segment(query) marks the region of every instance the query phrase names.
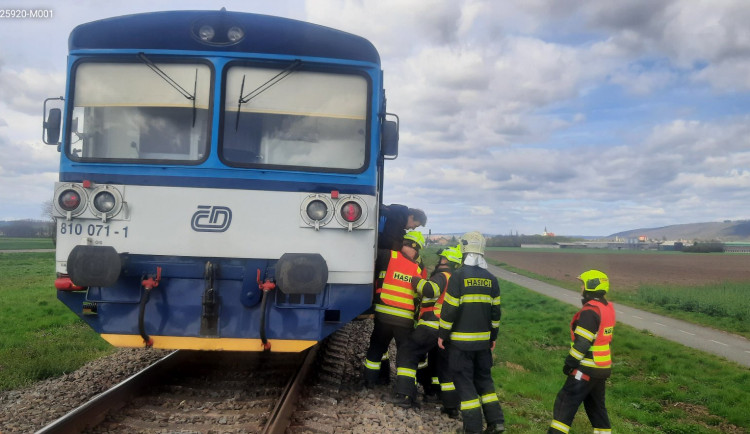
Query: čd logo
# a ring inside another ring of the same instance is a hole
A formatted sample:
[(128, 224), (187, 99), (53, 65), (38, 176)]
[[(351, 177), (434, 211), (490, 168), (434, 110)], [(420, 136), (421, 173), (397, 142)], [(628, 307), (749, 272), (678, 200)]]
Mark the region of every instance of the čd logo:
[(227, 207), (221, 206), (213, 206), (199, 205), (198, 210), (192, 215), (191, 226), (194, 231), (201, 232), (223, 232), (227, 230), (231, 224), (232, 214), (231, 210)]

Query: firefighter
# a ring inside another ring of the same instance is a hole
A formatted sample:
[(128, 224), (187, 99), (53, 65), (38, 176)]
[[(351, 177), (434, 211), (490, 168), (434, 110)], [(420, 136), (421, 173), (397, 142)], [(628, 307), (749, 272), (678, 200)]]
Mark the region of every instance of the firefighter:
[(595, 433), (611, 433), (611, 426), (605, 404), (605, 381), (611, 374), (612, 365), (610, 347), (616, 320), (614, 306), (605, 299), (610, 287), (608, 276), (603, 272), (596, 270), (589, 270), (578, 276), (582, 286), (582, 307), (574, 316), (570, 324), (571, 340), (571, 347), (562, 369), (567, 378), (562, 388), (557, 395), (553, 409), (553, 420), (547, 433), (568, 433), (576, 412), (582, 402)]
[[(452, 274), (461, 264), (462, 256), (459, 247), (445, 248), (438, 252), (438, 262), (429, 280), (414, 275), (411, 282), (412, 287), (421, 299), (417, 325), (407, 341), (397, 355), (397, 375), (394, 404), (406, 408), (414, 406), (417, 388), (415, 383), (418, 379), (418, 366), (421, 358), (428, 354), (427, 362), (436, 373), (441, 392), (440, 397), (443, 403), (443, 412), (455, 419), (458, 415), (458, 397), (447, 366), (447, 360), (443, 350), (437, 351), (437, 341), (441, 308), (445, 291)], [(429, 395), (429, 385), (423, 384), (425, 394)]]
[(463, 422), (463, 433), (481, 433), (483, 426), (483, 417), (487, 424), (486, 433), (504, 433), (504, 417), (491, 375), (493, 360), (492, 352), (495, 347), (501, 315), (501, 305), (500, 290), (497, 278), (487, 270), (487, 264), (484, 258), (485, 238), (478, 232), (468, 232), (461, 237), (460, 244), (463, 255), (463, 265), (451, 276), (442, 306), (438, 342), (439, 347), (448, 349), (449, 364), (460, 401), (460, 409)]
[(375, 313), (374, 326), (365, 360), (365, 387), (372, 388), (377, 384), (379, 379), (384, 382), (381, 372), (381, 364), (386, 365), (384, 371), (389, 373), (390, 366), (386, 356), (391, 340), (395, 338), (398, 352), (414, 327), (415, 307), (415, 294), (411, 284), (412, 276), (422, 275), (422, 270), (416, 261), (425, 242), (422, 233), (417, 231), (411, 231), (404, 235), (401, 251), (380, 249), (375, 269), (382, 270), (377, 278), (374, 306)]

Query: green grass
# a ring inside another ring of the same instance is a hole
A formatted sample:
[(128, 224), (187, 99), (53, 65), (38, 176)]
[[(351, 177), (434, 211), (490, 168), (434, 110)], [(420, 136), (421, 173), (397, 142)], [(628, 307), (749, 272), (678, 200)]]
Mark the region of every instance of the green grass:
[(57, 300), (54, 285), (54, 253), (0, 253), (0, 305), (3, 309), (0, 321), (0, 390), (8, 390), (26, 386), (34, 382), (73, 371), (89, 361), (110, 353), (114, 349)]
[(0, 237), (0, 251), (5, 250), (41, 249), (53, 249), (54, 245), (51, 238), (22, 238)]
[[(737, 283), (718, 282), (714, 284), (692, 287), (682, 287), (671, 285), (641, 285), (636, 292), (613, 292), (607, 297), (613, 301), (651, 312), (737, 334), (750, 339), (750, 297), (747, 297), (747, 284)], [(568, 281), (561, 281), (510, 266), (504, 263), (489, 260), (494, 264), (510, 271), (576, 292), (581, 291), (577, 283)]]
[[(750, 393), (746, 387), (750, 382), (750, 370), (735, 364), (657, 337), (619, 323), (612, 343), (614, 367), (607, 389), (607, 406), (613, 425), (613, 432), (630, 433), (703, 433), (746, 432), (750, 427)], [(569, 345), (568, 324), (576, 308), (506, 282), (501, 282), (503, 314), (496, 352), (498, 356), (493, 373), (505, 413), (508, 431), (516, 433), (536, 433), (545, 431), (551, 420), (554, 399), (565, 379), (561, 370)], [(571, 428), (571, 433), (591, 432), (591, 427), (581, 407)]]
[[(623, 325), (617, 325), (613, 342), (614, 372), (608, 387), (607, 402), (615, 433), (705, 433), (748, 432), (750, 428), (750, 392), (746, 389), (750, 381), (750, 370), (708, 354), (693, 350)], [(0, 321), (0, 390), (22, 387), (33, 382), (75, 370), (86, 362), (112, 352), (113, 348), (101, 339), (56, 299), (52, 283), (54, 276), (54, 253), (0, 253), (0, 306), (4, 307)], [(506, 282), (502, 282), (503, 315), (498, 343), (496, 364), (493, 373), (506, 417), (509, 433), (544, 433), (552, 417), (552, 404), (565, 379), (560, 371), (568, 348), (569, 334), (567, 327), (576, 308)], [(580, 409), (570, 433), (592, 432), (584, 412)], [(434, 255), (424, 253), (429, 267), (434, 263)]]

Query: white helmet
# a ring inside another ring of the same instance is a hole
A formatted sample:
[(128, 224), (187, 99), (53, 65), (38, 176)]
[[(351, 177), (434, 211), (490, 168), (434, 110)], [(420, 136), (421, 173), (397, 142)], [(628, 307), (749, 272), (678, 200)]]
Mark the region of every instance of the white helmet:
[(460, 242), (461, 251), (463, 254), (472, 253), (476, 253), (482, 255), (484, 255), (486, 241), (484, 237), (481, 233), (476, 231), (466, 233), (461, 237)]

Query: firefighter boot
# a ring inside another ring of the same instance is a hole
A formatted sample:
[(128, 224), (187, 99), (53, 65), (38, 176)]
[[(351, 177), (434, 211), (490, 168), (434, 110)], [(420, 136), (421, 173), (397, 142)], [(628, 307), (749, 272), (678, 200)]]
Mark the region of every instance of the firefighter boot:
[(398, 393), (389, 401), (395, 405), (404, 408), (411, 408), (414, 404), (414, 398), (404, 394)]
[(499, 434), (504, 432), (505, 431), (504, 424), (489, 424), (484, 432), (486, 434)]

